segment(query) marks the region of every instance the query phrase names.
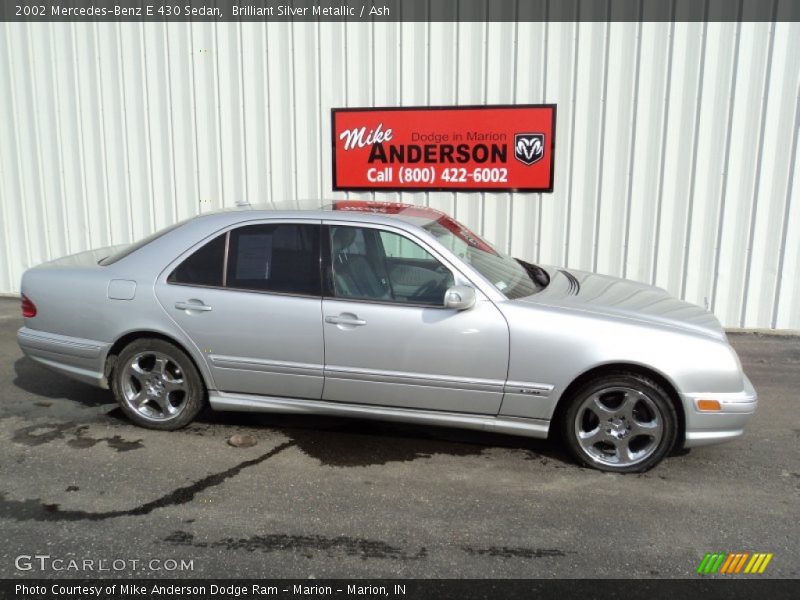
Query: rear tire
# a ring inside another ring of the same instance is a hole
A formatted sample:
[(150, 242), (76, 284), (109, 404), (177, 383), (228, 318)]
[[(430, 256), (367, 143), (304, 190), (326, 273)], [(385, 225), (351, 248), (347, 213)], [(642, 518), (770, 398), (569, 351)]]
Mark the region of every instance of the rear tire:
[(185, 427), (206, 407), (206, 390), (201, 377), (192, 361), (185, 352), (173, 344), (157, 338), (140, 338), (127, 345), (119, 355), (111, 376), (113, 393), (123, 411), (129, 419), (139, 426), (160, 430), (173, 430)]
[(678, 432), (678, 417), (668, 392), (663, 386), (648, 377), (633, 372), (618, 372), (597, 377), (580, 386), (568, 400), (568, 405), (560, 425), (563, 439), (568, 449), (578, 462), (585, 466), (609, 472), (629, 473), (646, 471), (658, 464), (674, 447)]

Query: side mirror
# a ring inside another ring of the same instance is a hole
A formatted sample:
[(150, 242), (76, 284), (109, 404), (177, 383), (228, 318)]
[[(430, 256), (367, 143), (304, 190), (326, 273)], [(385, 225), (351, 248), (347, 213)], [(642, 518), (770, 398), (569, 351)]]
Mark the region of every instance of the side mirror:
[(476, 303), (476, 293), (473, 287), (462, 285), (456, 285), (447, 289), (444, 298), (444, 304), (445, 308), (460, 310), (465, 310), (471, 308)]

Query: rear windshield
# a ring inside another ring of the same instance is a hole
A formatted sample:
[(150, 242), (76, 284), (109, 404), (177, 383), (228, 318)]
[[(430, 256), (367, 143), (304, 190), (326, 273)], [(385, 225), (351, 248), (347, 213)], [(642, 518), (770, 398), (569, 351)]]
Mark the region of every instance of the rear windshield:
[(98, 265), (105, 266), (113, 264), (124, 258), (157, 239), (184, 224), (187, 220), (184, 220), (157, 231), (150, 235), (138, 241), (124, 247), (120, 250), (98, 261)]

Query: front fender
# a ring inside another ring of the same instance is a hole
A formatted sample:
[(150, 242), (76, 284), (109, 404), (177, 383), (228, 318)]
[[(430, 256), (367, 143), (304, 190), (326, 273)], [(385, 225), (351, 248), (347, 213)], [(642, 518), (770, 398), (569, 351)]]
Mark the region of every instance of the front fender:
[(585, 313), (575, 313), (562, 308), (522, 306), (509, 302), (500, 306), (508, 321), (510, 332), (509, 382), (514, 382), (514, 386), (507, 386), (500, 415), (550, 420), (568, 385), (591, 369), (614, 364), (632, 364), (659, 374), (672, 385), (681, 398), (700, 393), (741, 393), (745, 385), (738, 357), (728, 343), (715, 337), (655, 324), (651, 325), (637, 321), (605, 318)]

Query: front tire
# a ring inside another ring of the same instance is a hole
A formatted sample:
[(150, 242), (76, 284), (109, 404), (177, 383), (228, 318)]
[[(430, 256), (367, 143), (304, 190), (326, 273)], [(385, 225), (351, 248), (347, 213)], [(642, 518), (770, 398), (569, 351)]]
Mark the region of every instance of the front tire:
[(160, 430), (174, 430), (186, 426), (202, 411), (206, 403), (206, 390), (195, 365), (185, 352), (171, 343), (155, 338), (141, 338), (126, 346), (120, 354), (112, 374), (112, 390), (125, 415), (138, 426)]
[(626, 473), (646, 471), (658, 464), (674, 446), (678, 431), (678, 417), (674, 406), (666, 389), (653, 379), (627, 371), (600, 376), (585, 383), (571, 396), (561, 424), (563, 438), (570, 452), (582, 465), (604, 471)]

